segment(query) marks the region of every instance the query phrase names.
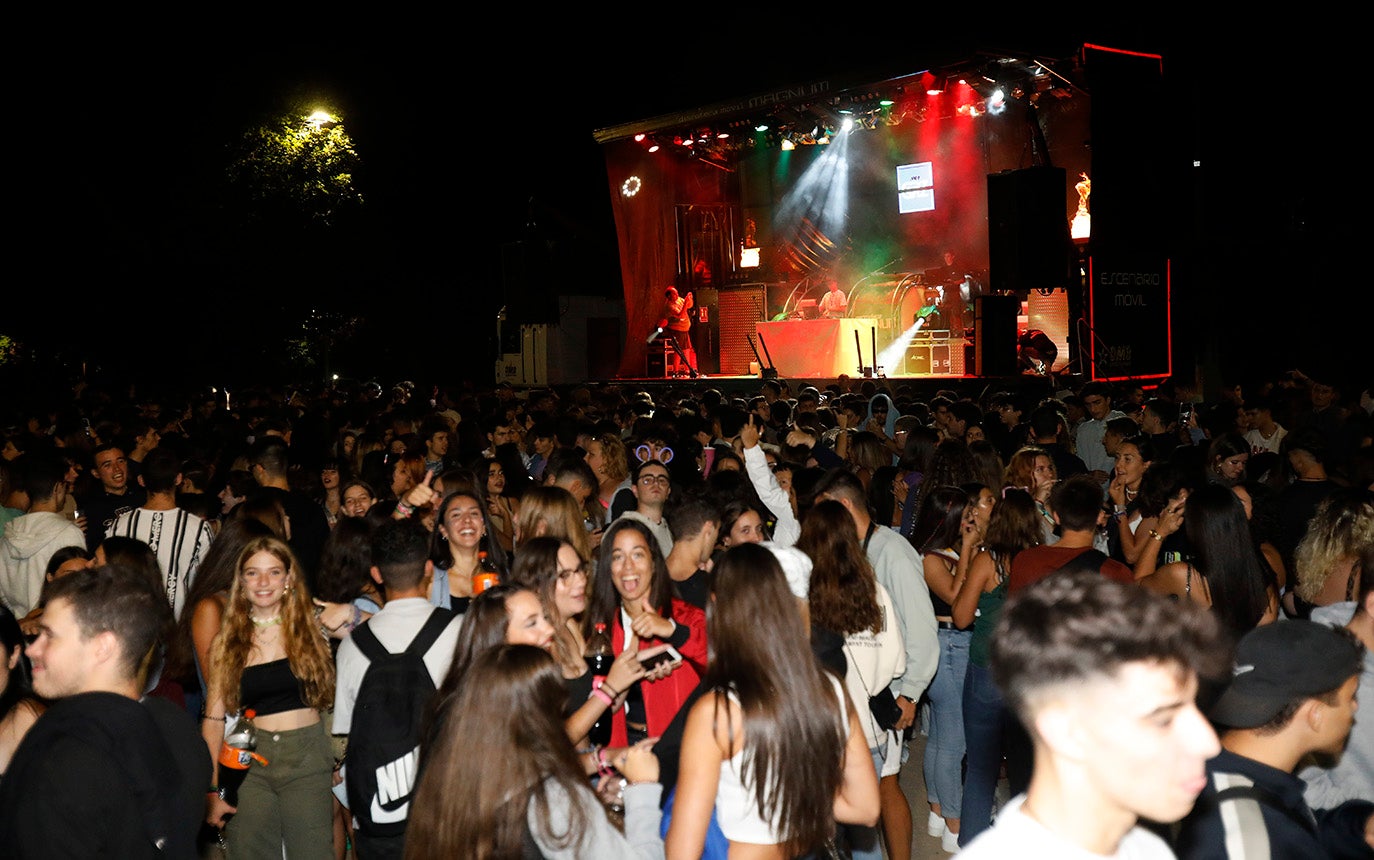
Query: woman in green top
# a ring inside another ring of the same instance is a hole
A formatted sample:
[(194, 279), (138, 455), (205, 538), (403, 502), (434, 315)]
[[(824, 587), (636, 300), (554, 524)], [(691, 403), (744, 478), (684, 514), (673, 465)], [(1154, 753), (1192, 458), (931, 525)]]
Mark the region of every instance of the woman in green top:
[(968, 666), (963, 693), (963, 712), (967, 761), (959, 837), (961, 848), (990, 826), (994, 793), (1004, 752), (1008, 754), (1008, 776), (1013, 796), (1026, 789), (1030, 772), (1029, 742), (994, 684), (989, 666), (991, 635), (1007, 593), (1012, 560), (1020, 551), (1040, 543), (1042, 536), (1039, 515), (1034, 499), (1022, 489), (1006, 489), (1003, 500), (995, 506), (988, 526), (986, 542), (968, 566), (956, 577), (956, 595), (951, 607), (954, 623), (962, 628), (973, 623)]

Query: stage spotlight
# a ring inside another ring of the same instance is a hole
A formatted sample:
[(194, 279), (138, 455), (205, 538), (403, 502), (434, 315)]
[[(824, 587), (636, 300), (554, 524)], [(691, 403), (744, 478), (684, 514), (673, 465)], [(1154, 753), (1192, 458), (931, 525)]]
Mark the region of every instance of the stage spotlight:
[(769, 125), (766, 123), (760, 123), (754, 126), (754, 130), (757, 132), (765, 132), (769, 129)]
[(637, 142), (643, 142), (647, 136), (643, 133), (639, 133), (634, 136), (634, 140)]
[(986, 105), (988, 112), (994, 115), (1000, 115), (1006, 110), (1006, 100), (1004, 92), (999, 86), (992, 93), (987, 100)]
[(782, 151), (790, 151), (795, 149), (795, 144), (791, 138), (787, 137), (782, 139), (780, 147)]
[(841, 126), (841, 130), (847, 132), (853, 129), (854, 125), (854, 121), (852, 117), (845, 117), (842, 121)]
[(651, 153), (657, 152), (660, 148), (658, 143), (654, 142), (649, 146), (647, 151)]

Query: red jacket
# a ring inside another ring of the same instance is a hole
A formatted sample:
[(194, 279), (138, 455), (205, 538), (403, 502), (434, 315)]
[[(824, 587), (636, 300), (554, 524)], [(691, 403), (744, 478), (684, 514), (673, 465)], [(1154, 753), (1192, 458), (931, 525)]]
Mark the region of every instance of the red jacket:
[[(689, 639), (678, 650), (685, 660), (668, 677), (652, 682), (639, 682), (643, 694), (649, 737), (659, 737), (698, 684), (707, 662), (706, 620), (702, 609), (673, 597), (671, 607), (672, 618), (679, 625), (689, 629)], [(624, 708), (614, 713), (611, 746), (626, 746), (627, 742)], [(613, 616), (612, 645), (617, 656), (623, 649), (625, 640), (624, 630), (621, 624), (621, 613), (618, 607)], [(644, 648), (663, 642), (657, 639), (640, 640), (639, 647)]]

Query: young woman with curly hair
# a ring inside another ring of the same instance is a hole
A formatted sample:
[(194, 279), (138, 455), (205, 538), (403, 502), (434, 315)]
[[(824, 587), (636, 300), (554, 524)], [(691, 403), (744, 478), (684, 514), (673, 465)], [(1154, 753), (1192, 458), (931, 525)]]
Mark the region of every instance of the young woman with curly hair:
[(207, 705), (201, 728), (218, 776), (218, 757), (224, 738), (225, 720), (241, 710), (254, 709), (258, 733), (257, 753), (271, 764), (252, 766), (238, 792), (238, 807), (231, 807), (213, 792), (208, 797), (207, 822), (224, 828), (230, 857), (277, 857), (285, 846), (287, 857), (331, 859), (333, 852), (331, 781), (333, 756), (330, 739), (319, 712), (332, 706), (335, 678), (330, 649), (315, 620), (298, 561), (287, 544), (274, 536), (251, 540), (240, 552), (220, 631), (210, 649)]
[(617, 514), (617, 497), (623, 492), (619, 503), (629, 509), (634, 509), (634, 500), (629, 481), (629, 464), (627, 450), (621, 438), (613, 433), (605, 433), (591, 439), (587, 444), (586, 460), (598, 480), (598, 495), (608, 522)]

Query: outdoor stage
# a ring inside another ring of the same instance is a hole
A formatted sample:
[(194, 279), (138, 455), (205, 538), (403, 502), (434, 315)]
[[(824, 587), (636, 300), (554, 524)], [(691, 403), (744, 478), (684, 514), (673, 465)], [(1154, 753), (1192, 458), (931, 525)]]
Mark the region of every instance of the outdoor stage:
[[(1133, 121), (1101, 126), (1098, 120), (1151, 102), (1163, 76), (1160, 56), (1086, 45), (1072, 57), (957, 56), (875, 77), (818, 81), (595, 131), (604, 148), (621, 268), (621, 299), (580, 319), (575, 297), (548, 291), (559, 278), (542, 278), (508, 300), (511, 322), (521, 325), (519, 343), (501, 352), (496, 379), (517, 384), (594, 379), (682, 378), (678, 358), (655, 331), (666, 324), (665, 292), (692, 297), (691, 336), (699, 371), (713, 377), (752, 377), (771, 370), (787, 378), (1014, 378), (1028, 369), (1042, 376), (1070, 371), (1093, 378), (1162, 377), (1172, 373), (1171, 267), (1157, 188), (1161, 163), (1158, 128)], [(832, 288), (847, 296), (841, 319), (816, 319)], [(1091, 171), (1096, 171), (1102, 206), (1090, 216)]]

